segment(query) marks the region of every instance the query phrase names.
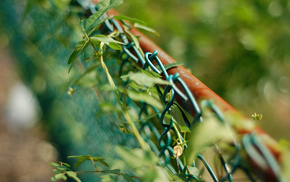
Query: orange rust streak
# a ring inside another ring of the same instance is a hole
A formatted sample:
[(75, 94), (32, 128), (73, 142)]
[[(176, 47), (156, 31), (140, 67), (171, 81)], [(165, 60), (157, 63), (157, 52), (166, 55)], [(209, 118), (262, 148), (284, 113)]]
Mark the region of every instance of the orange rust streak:
[[(201, 100), (207, 100), (211, 99), (222, 111), (231, 111), (231, 112), (239, 115), (244, 118), (239, 112), (219, 96), (215, 93), (198, 79), (182, 66), (177, 66), (176, 68), (172, 68), (168, 70), (168, 74), (172, 74), (179, 73), (179, 77), (185, 82), (192, 93), (196, 100), (200, 101)], [(135, 28), (134, 27), (131, 31), (134, 35), (139, 37), (139, 42), (140, 46), (144, 52), (154, 52), (156, 49), (158, 52), (158, 56), (161, 61), (164, 65), (177, 62), (176, 61), (145, 35)], [(188, 103), (182, 100), (177, 98), (178, 103), (191, 114), (194, 115), (194, 111), (192, 106)], [(263, 130), (257, 127), (255, 130), (258, 134), (266, 134)], [(118, 15), (119, 13), (114, 10), (109, 10), (108, 13), (110, 15)], [(238, 132), (245, 133), (249, 133), (254, 131), (247, 131), (243, 130)], [(181, 86), (177, 85), (180, 90), (183, 90)]]
[[(215, 102), (214, 103), (219, 105), (223, 111), (231, 110), (236, 111), (233, 107), (226, 102), (220, 97), (216, 94), (199, 80), (190, 73), (183, 67), (181, 66), (176, 67), (178, 68), (173, 68), (169, 70), (168, 69), (168, 74), (172, 74), (179, 73), (180, 77), (187, 85), (197, 100), (206, 99), (211, 99)], [(143, 34), (136, 29), (132, 29), (132, 33), (136, 36), (140, 36), (139, 43), (144, 52), (154, 52), (156, 49), (158, 52), (158, 56), (164, 65), (177, 62), (174, 59), (168, 55), (159, 47)], [(179, 89), (182, 90), (182, 89), (179, 85)]]

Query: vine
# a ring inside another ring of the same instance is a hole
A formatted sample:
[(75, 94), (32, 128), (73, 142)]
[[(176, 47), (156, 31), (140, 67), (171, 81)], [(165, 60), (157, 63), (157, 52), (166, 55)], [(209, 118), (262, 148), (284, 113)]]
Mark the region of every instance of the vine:
[[(135, 45), (142, 57), (150, 57), (146, 61), (158, 60), (157, 53), (144, 54), (136, 37), (129, 31), (131, 27), (126, 21), (133, 23), (135, 28), (140, 28), (155, 33), (153, 29), (146, 27), (142, 21), (120, 15), (104, 18), (105, 12), (123, 3), (118, 0), (105, 0), (98, 4), (98, 10), (88, 18), (81, 21), (80, 25), (82, 32), (82, 40), (78, 42), (68, 61), (70, 72), (80, 56), (87, 53), (91, 56), (85, 62), (93, 61), (93, 65), (86, 69), (84, 73), (68, 90), (68, 94), (73, 96), (76, 91), (75, 87), (86, 74), (100, 67), (106, 76), (107, 84), (100, 89), (104, 92), (112, 93), (118, 104), (112, 108), (123, 115), (119, 117), (121, 131), (134, 135), (139, 144), (140, 148), (129, 149), (121, 146), (115, 146), (116, 151), (121, 158), (119, 162), (123, 164), (117, 169), (113, 163), (109, 165), (103, 157), (89, 155), (73, 156), (68, 157), (78, 159), (74, 166), (75, 170), (86, 161), (91, 161), (95, 170), (83, 171), (72, 171), (68, 163), (51, 163), (56, 169), (52, 181), (60, 179), (66, 180), (68, 176), (80, 182), (78, 175), (88, 173), (99, 173), (103, 181), (117, 180), (136, 181), (203, 181), (205, 177), (204, 170), (208, 171), (208, 176), (214, 181), (234, 181), (233, 173), (240, 168), (250, 180), (255, 181), (256, 177), (252, 174), (247, 161), (242, 161), (242, 158), (247, 158), (246, 151), (252, 157), (260, 156), (253, 151), (253, 146), (264, 147), (255, 134), (243, 135), (237, 132), (236, 128), (248, 130), (255, 129), (255, 123), (241, 119), (234, 115), (229, 114), (223, 115), (211, 101), (204, 101), (200, 102), (202, 113), (202, 121), (200, 116), (194, 118), (181, 108), (174, 100), (176, 94), (183, 98), (188, 98), (175, 89), (175, 83), (178, 79), (178, 75), (169, 75), (167, 80), (161, 79), (161, 72), (165, 75), (167, 70), (180, 64), (152, 66), (147, 62), (142, 70), (134, 61), (128, 62), (129, 58), (125, 58), (118, 74), (110, 72), (108, 65), (109, 59), (105, 59), (106, 53), (115, 56), (118, 51), (124, 52), (124, 47)], [(124, 33), (117, 29), (107, 34), (102, 33), (102, 25), (107, 21), (112, 22), (117, 19), (124, 28)], [(215, 154), (215, 168), (214, 170), (202, 154), (210, 151), (211, 155)], [(276, 172), (276, 176), (283, 182), (284, 178), (279, 168), (270, 168)], [(256, 120), (260, 120), (262, 116), (255, 113), (252, 117)], [(124, 43), (121, 39), (125, 36), (132, 43)], [(272, 161), (271, 166), (275, 166), (276, 161)], [(271, 156), (263, 156), (267, 159), (272, 159)], [(268, 166), (262, 162), (262, 168)], [(152, 132), (156, 138), (151, 137)], [(170, 141), (173, 135), (173, 142)], [(160, 128), (165, 130), (160, 132)]]

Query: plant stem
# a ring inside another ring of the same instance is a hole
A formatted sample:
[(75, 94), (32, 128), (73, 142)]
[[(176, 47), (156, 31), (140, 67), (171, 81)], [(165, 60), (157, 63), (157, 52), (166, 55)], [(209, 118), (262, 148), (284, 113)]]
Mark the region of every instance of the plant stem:
[(132, 130), (132, 132), (135, 136), (139, 143), (141, 147), (144, 151), (148, 151), (149, 150), (149, 146), (147, 144), (141, 136), (139, 132), (131, 118), (127, 110), (124, 110), (124, 116)]
[(93, 157), (90, 157), (90, 159), (92, 162), (95, 168), (97, 167), (93, 159)]

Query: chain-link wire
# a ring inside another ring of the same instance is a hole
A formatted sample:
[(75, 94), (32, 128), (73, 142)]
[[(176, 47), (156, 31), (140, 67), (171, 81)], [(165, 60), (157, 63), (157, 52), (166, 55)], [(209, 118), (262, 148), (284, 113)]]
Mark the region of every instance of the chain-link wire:
[[(116, 30), (120, 33), (121, 38), (123, 42), (122, 49), (120, 56), (122, 62), (120, 65), (119, 74), (122, 75), (123, 67), (131, 60), (138, 64), (141, 63), (143, 70), (150, 69), (164, 77), (170, 84), (165, 87), (163, 92), (156, 86), (162, 100), (165, 105), (164, 109), (160, 112), (157, 108), (147, 105), (144, 101), (142, 104), (139, 113), (139, 118), (141, 121), (144, 114), (147, 118), (149, 114), (148, 108), (151, 107), (157, 115), (160, 125), (164, 128), (160, 135), (157, 128), (148, 120), (142, 121), (139, 130), (144, 139), (155, 153), (159, 156), (161, 160), (168, 168), (172, 173), (177, 174), (177, 170), (170, 164), (171, 157), (177, 157), (179, 171), (184, 174), (190, 179), (198, 181), (197, 177), (192, 175), (187, 172), (187, 168), (183, 163), (176, 155), (172, 147), (172, 140), (171, 131), (183, 141), (184, 141), (180, 132), (174, 126), (174, 121), (171, 117), (168, 124), (165, 120), (165, 114), (169, 112), (174, 105), (179, 109), (186, 124), (190, 128), (196, 123), (200, 123), (203, 121), (201, 109), (185, 82), (180, 78), (178, 72), (174, 75), (169, 75), (163, 64), (158, 57), (158, 53), (156, 50), (152, 53), (148, 52), (143, 56), (134, 43), (129, 41), (122, 27), (117, 20), (104, 14), (102, 19), (106, 19), (104, 22), (104, 31), (110, 33)], [(242, 148), (244, 149), (251, 160), (258, 164), (258, 166), (262, 166), (266, 169), (269, 167), (279, 181), (285, 181), (281, 175), (281, 169), (276, 159), (262, 141), (258, 138), (256, 134), (252, 133), (253, 134), (245, 134), (242, 138), (242, 147), (233, 136), (234, 142), (233, 143), (235, 151), (227, 162), (223, 157), (222, 154), (219, 154), (219, 159), (226, 174), (219, 180), (209, 164), (201, 154), (198, 154), (197, 157), (204, 165), (212, 178), (214, 182), (221, 181), (233, 181), (232, 175), (240, 168), (246, 175), (250, 181), (257, 181), (250, 170), (242, 164), (243, 156), (241, 156), (240, 152)], [(195, 115), (192, 121), (189, 121), (184, 112), (179, 105), (174, 102), (176, 97), (177, 96), (191, 104), (195, 112)], [(224, 124), (229, 130), (229, 126), (220, 110), (214, 105), (212, 101), (202, 101), (200, 106), (210, 108), (220, 122)], [(87, 4), (85, 8), (89, 8), (92, 14), (96, 12), (98, 8), (91, 4)], [(154, 136), (158, 146), (153, 142), (152, 135)], [(184, 147), (185, 151), (188, 148), (185, 142)], [(176, 85), (181, 85), (183, 92)], [(166, 97), (170, 92), (170, 100)], [(195, 162), (192, 166), (195, 167)]]

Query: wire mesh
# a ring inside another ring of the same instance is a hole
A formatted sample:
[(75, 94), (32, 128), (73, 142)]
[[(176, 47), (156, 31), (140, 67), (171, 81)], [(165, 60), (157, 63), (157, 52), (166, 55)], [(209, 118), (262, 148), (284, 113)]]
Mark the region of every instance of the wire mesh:
[[(200, 107), (192, 95), (187, 86), (178, 74), (170, 76), (158, 57), (158, 52), (146, 53), (144, 58), (133, 43), (135, 42), (130, 42), (124, 34), (124, 31), (118, 21), (104, 15), (104, 18), (110, 18), (105, 21), (106, 31), (112, 32), (115, 28), (121, 33), (124, 44), (120, 57), (123, 61), (118, 68), (121, 76), (124, 67), (131, 63), (132, 59), (136, 63), (141, 64), (144, 69), (150, 69), (163, 76), (172, 84), (164, 88), (164, 90), (160, 89), (160, 96), (166, 107), (161, 111), (143, 102), (139, 114), (140, 120), (149, 115), (150, 108), (154, 110), (159, 121), (159, 127), (147, 120), (142, 121), (139, 129), (145, 141), (149, 144), (151, 148), (161, 159), (164, 164), (175, 174), (179, 173), (178, 168), (171, 163), (172, 157), (176, 157), (173, 146), (172, 135), (181, 136), (180, 131), (176, 130), (173, 125), (174, 121), (170, 118), (169, 122), (165, 122), (165, 115), (170, 112), (173, 107), (177, 107), (186, 123), (187, 127), (192, 129), (197, 124), (203, 122), (202, 113), (202, 107), (206, 107), (211, 109), (220, 122), (227, 126), (227, 122), (222, 113), (211, 101), (202, 101)], [(75, 98), (77, 104), (72, 107), (67, 95), (56, 97), (55, 88), (61, 86), (57, 84), (48, 84), (55, 82), (42, 77), (42, 79), (47, 80), (47, 87), (45, 92), (38, 95), (44, 110), (44, 115), (50, 115), (52, 111), (49, 109), (57, 105), (61, 106), (63, 108), (68, 107), (69, 113), (58, 113), (58, 117), (56, 117), (54, 123), (57, 129), (51, 132), (60, 137), (63, 130), (71, 130), (70, 126), (64, 123), (59, 126), (60, 121), (64, 121), (61, 115), (71, 115), (74, 120), (84, 121), (84, 124), (95, 131), (89, 135), (92, 149), (90, 151), (97, 155), (105, 153), (109, 149), (105, 150), (101, 146), (106, 143), (116, 143), (131, 146), (136, 146), (136, 141), (128, 135), (124, 136), (118, 129), (115, 116), (108, 117), (111, 119), (101, 119), (95, 122), (95, 116), (101, 107), (96, 101), (98, 97), (90, 91), (83, 91), (76, 93)], [(284, 181), (279, 164), (265, 145), (259, 139), (255, 134), (247, 134), (242, 137), (242, 143), (234, 142), (235, 151), (229, 160), (224, 160), (221, 154), (219, 158), (225, 172), (225, 175), (220, 178), (216, 175), (213, 169), (202, 154), (198, 154), (197, 157), (205, 166), (209, 172), (213, 181), (233, 181), (232, 175), (239, 169), (243, 170), (251, 182), (257, 180), (249, 169), (242, 165), (245, 156), (241, 155), (240, 151), (245, 150), (248, 156), (260, 166), (265, 166), (271, 170), (279, 181)], [(188, 101), (193, 107), (196, 113), (193, 119), (189, 120), (183, 110), (175, 101), (176, 96)], [(188, 169), (178, 157), (177, 159), (180, 172), (186, 175), (188, 179), (198, 180), (195, 176), (188, 173)], [(27, 66), (34, 68), (44, 68), (31, 62), (29, 56), (20, 55), (19, 57), (28, 57), (22, 64), (22, 70), (26, 70)], [(51, 42), (47, 47), (40, 47), (47, 55), (57, 47), (62, 47), (54, 42)], [(39, 73), (23, 71), (27, 81), (32, 83), (35, 75), (39, 75)], [(75, 147), (74, 150), (80, 153), (83, 147), (76, 145), (76, 141), (71, 142), (71, 144), (58, 142), (61, 146), (70, 145)], [(97, 10), (95, 6), (91, 4), (82, 4), (93, 13)], [(19, 34), (17, 39), (15, 39), (14, 45), (19, 45), (25, 38)], [(47, 23), (48, 18), (40, 19), (37, 24), (43, 25), (44, 19)], [(66, 68), (66, 63), (62, 62), (58, 68)], [(63, 50), (59, 57), (62, 57), (67, 50)], [(175, 85), (181, 85), (183, 89), (182, 91)], [(98, 145), (93, 141), (98, 137)], [(54, 25), (50, 25), (49, 28), (54, 30)], [(54, 80), (60, 79), (58, 74)], [(162, 132), (157, 128), (162, 126)], [(17, 12), (14, 8), (11, 12)], [(42, 36), (36, 34), (36, 38)], [(117, 138), (113, 142), (111, 138)], [(14, 20), (17, 18), (12, 18), (9, 20)], [(170, 98), (165, 97), (170, 94)], [(59, 107), (54, 107), (57, 111)], [(41, 30), (37, 33), (41, 34)], [(72, 132), (71, 136), (75, 135)], [(86, 146), (86, 143), (81, 144)], [(36, 16), (40, 15), (36, 13)]]
[[(198, 181), (197, 177), (189, 173), (188, 172), (186, 167), (180, 159), (176, 155), (172, 146), (172, 133), (177, 136), (181, 136), (180, 132), (173, 127), (174, 122), (171, 118), (169, 122), (165, 122), (165, 114), (170, 112), (171, 108), (175, 105), (179, 109), (189, 129), (199, 123), (203, 122), (202, 111), (185, 82), (180, 78), (178, 74), (173, 75), (169, 75), (163, 64), (158, 57), (158, 52), (156, 51), (152, 53), (148, 52), (143, 56), (133, 42), (130, 42), (127, 38), (121, 25), (113, 18), (106, 14), (102, 16), (105, 19), (110, 18), (104, 21), (106, 31), (110, 33), (116, 29), (119, 32), (124, 43), (120, 57), (123, 61), (120, 66), (120, 75), (122, 72), (122, 68), (131, 60), (137, 64), (141, 65), (144, 70), (149, 69), (163, 76), (165, 80), (169, 81), (171, 84), (164, 88), (163, 92), (157, 87), (163, 102), (165, 105), (164, 109), (161, 111), (153, 107), (153, 109), (157, 115), (160, 124), (163, 128), (163, 130), (160, 134), (155, 126), (149, 120), (143, 121), (140, 130), (145, 140), (150, 146), (153, 151), (161, 158), (163, 162), (174, 174), (178, 173), (176, 166), (172, 166), (170, 162), (172, 157), (177, 158), (179, 171), (186, 175), (188, 180), (194, 179), (194, 180)], [(208, 171), (213, 181), (233, 181), (233, 174), (240, 168), (251, 182), (257, 180), (249, 169), (243, 166), (242, 161), (244, 156), (241, 156), (241, 150), (244, 149), (251, 159), (259, 163), (264, 163), (259, 166), (268, 166), (277, 178), (280, 181), (284, 181), (278, 163), (269, 150), (258, 138), (254, 133), (251, 134), (247, 134), (242, 137), (242, 142), (241, 144), (235, 140), (233, 143), (235, 150), (227, 162), (220, 152), (219, 155), (220, 162), (225, 172), (224, 176), (218, 178), (212, 168), (201, 153), (196, 156), (204, 165)], [(191, 104), (195, 112), (193, 120), (189, 121), (181, 108), (176, 104), (175, 100), (177, 96), (187, 102)], [(229, 126), (222, 113), (213, 103), (212, 101), (202, 101), (201, 104), (205, 107), (210, 108), (220, 122), (224, 124), (229, 130)], [(148, 116), (148, 108), (152, 107), (143, 102), (139, 114), (139, 118), (141, 121), (143, 115)], [(92, 14), (96, 12), (97, 8), (92, 5), (90, 7)], [(183, 89), (183, 92), (175, 85), (180, 84)], [(165, 97), (169, 92), (171, 96), (169, 100)], [(158, 142), (152, 142), (152, 134), (155, 138)], [(187, 149), (187, 145), (185, 144), (184, 148)]]

